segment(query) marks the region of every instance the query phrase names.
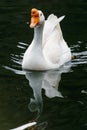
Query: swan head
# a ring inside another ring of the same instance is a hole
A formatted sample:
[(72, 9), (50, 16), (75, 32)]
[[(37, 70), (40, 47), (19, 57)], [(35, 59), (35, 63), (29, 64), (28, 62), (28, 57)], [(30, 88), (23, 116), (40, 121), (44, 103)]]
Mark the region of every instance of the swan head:
[(44, 14), (42, 13), (43, 12), (35, 8), (34, 8), (32, 9), (31, 10), (31, 19), (30, 28), (34, 28), (39, 26), (43, 24), (44, 24), (45, 20)]

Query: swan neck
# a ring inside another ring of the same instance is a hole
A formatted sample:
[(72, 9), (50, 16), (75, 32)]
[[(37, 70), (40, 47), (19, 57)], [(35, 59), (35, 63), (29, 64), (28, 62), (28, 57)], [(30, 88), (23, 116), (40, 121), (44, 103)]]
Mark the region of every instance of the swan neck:
[(42, 46), (42, 42), (43, 32), (43, 27), (45, 26), (41, 25), (43, 26), (39, 26), (35, 28), (34, 29), (34, 38), (35, 44), (40, 44), (38, 45)]

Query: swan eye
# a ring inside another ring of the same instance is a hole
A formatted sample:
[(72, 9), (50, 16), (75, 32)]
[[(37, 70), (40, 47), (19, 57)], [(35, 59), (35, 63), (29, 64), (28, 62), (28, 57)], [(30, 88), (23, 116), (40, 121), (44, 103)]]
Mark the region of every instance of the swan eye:
[(42, 16), (42, 13), (40, 13), (40, 16)]

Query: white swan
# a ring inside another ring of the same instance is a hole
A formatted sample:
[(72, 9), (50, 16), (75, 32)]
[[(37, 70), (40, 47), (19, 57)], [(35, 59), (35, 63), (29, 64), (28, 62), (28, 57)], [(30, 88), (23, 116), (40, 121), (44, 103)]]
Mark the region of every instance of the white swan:
[(22, 67), (23, 69), (34, 70), (44, 70), (57, 69), (66, 62), (68, 62), (71, 58), (71, 53), (70, 49), (67, 44), (63, 38), (63, 37), (59, 22), (65, 17), (63, 16), (59, 18), (58, 18), (53, 14), (49, 15), (49, 16), (46, 21), (45, 18), (42, 12), (43, 11), (38, 10), (34, 8), (31, 11), (31, 22), (30, 27), (33, 28), (34, 28), (34, 37), (32, 42), (26, 51), (23, 58)]

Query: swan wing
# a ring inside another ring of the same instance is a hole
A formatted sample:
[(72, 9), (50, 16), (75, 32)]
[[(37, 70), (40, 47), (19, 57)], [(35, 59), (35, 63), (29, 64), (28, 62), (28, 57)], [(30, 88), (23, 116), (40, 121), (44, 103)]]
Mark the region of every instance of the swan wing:
[[(45, 22), (45, 24), (43, 34), (43, 45), (44, 47), (47, 42), (49, 38), (54, 39), (50, 37), (53, 35), (54, 35), (55, 32), (55, 30), (57, 35), (59, 34), (61, 37), (62, 33), (60, 26), (60, 22), (64, 19), (65, 16), (61, 16), (60, 18), (56, 18), (58, 17), (53, 14), (51, 14), (51, 16), (50, 14)], [(58, 31), (56, 31), (56, 30), (57, 30)]]
[(60, 27), (60, 23), (59, 22), (65, 17), (63, 16), (59, 18), (58, 19), (55, 15), (51, 14), (46, 21), (45, 24), (43, 35), (43, 51), (46, 58), (54, 64), (58, 64), (58, 63), (62, 64), (60, 62), (62, 58), (62, 56), (68, 49), (68, 47), (64, 39), (63, 38), (62, 31)]

